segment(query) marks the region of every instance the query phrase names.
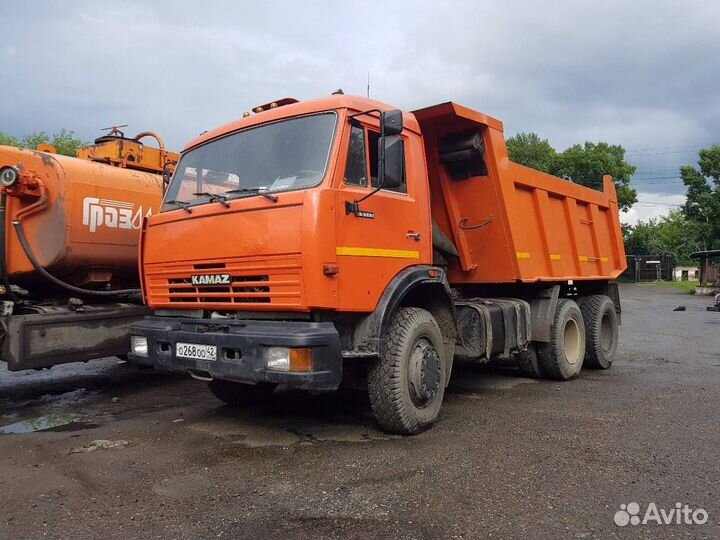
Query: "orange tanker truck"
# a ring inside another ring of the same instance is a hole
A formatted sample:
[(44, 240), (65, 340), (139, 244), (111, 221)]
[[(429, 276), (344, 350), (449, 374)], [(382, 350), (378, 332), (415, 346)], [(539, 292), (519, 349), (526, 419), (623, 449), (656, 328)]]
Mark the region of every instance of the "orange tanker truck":
[(514, 361), (526, 375), (564, 380), (578, 376), (582, 367), (610, 368), (617, 348), (621, 304), (614, 279), (626, 268), (615, 187), (610, 177), (604, 178), (604, 192), (596, 191), (509, 161), (501, 121), (451, 102), (405, 113), (373, 100), (342, 95), (302, 103), (290, 98), (254, 108), (255, 113), (199, 136), (184, 149), (160, 210), (146, 221), (141, 234), (140, 261), (144, 299), (154, 314), (131, 326), (131, 362), (186, 373), (208, 382), (212, 393), (233, 406), (268, 397), (277, 384), (314, 391), (334, 390), (343, 385), (367, 387), (375, 418), (386, 431), (412, 435), (429, 427), (436, 420), (455, 360), (485, 362), (496, 358)]
[[(169, 171), (179, 156), (167, 151), (161, 138), (152, 132), (144, 132), (128, 139), (115, 127), (110, 133), (96, 140), (95, 144), (78, 149), (76, 158), (56, 154), (52, 145), (42, 145), (34, 151), (0, 145), (0, 298), (3, 312), (0, 318), (1, 357), (11, 371), (42, 368), (65, 362), (81, 361), (128, 353), (128, 324), (143, 317), (148, 310), (141, 305), (137, 271), (137, 243), (142, 220), (158, 209), (162, 196), (162, 172)], [(159, 147), (147, 146), (141, 141), (149, 136), (155, 138)]]

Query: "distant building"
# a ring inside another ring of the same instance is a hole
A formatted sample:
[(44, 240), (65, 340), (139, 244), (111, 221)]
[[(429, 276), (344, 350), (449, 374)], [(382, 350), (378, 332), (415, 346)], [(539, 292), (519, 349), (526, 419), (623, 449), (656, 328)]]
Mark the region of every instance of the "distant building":
[(677, 266), (673, 268), (673, 281), (698, 281), (699, 279), (700, 267), (682, 266)]

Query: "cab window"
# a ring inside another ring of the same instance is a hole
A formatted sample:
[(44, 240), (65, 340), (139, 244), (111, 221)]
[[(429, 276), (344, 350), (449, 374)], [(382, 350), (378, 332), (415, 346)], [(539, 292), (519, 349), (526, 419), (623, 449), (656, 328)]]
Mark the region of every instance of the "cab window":
[(350, 136), (344, 182), (348, 184), (360, 186), (367, 186), (367, 165), (366, 156), (365, 133), (363, 128), (359, 126), (352, 126)]

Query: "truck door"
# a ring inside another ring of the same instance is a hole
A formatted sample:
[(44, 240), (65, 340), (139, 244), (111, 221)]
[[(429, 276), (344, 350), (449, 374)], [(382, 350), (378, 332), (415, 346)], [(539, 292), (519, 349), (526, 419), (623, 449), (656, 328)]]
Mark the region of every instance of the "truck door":
[(339, 165), (343, 172), (336, 197), (336, 250), (338, 270), (338, 308), (349, 311), (372, 311), (388, 283), (399, 272), (408, 266), (430, 263), (432, 254), (431, 246), (428, 189), (423, 151), (419, 136), (406, 130), (402, 136), (405, 152), (405, 182), (397, 189), (382, 189), (360, 203), (362, 217), (347, 212), (345, 203), (360, 199), (378, 187), (378, 164), (379, 130), (377, 126), (354, 121), (348, 128), (345, 139), (346, 156), (344, 167), (341, 158)]

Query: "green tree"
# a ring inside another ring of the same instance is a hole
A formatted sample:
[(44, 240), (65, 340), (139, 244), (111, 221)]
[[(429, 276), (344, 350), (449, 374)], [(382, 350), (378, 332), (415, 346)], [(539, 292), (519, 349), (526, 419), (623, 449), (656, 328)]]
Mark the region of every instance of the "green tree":
[(688, 220), (695, 224), (702, 244), (700, 249), (720, 249), (720, 143), (708, 148), (699, 150), (699, 169), (689, 166), (683, 166), (680, 170), (681, 177), (687, 188), (687, 199), (683, 211)]
[(602, 175), (612, 175), (617, 191), (620, 210), (627, 211), (637, 200), (637, 192), (630, 184), (630, 180), (635, 171), (636, 167), (625, 161), (625, 149), (619, 145), (613, 145), (603, 142), (594, 143), (586, 141), (584, 145), (577, 144), (558, 154), (551, 167), (551, 173), (582, 185), (596, 189), (602, 189)]
[(70, 156), (75, 156), (77, 148), (84, 144), (81, 139), (76, 137), (73, 131), (62, 129), (58, 132), (50, 136), (45, 132), (36, 132), (24, 137), (21, 144), (26, 148), (34, 149), (40, 144), (51, 144), (55, 147), (59, 154)]
[(51, 144), (55, 147), (59, 154), (75, 157), (77, 148), (86, 144), (80, 139), (76, 137), (73, 131), (62, 129), (51, 136), (44, 131), (31, 133), (20, 139), (4, 133), (0, 132), (0, 145), (12, 146), (32, 149), (36, 149), (39, 144)]
[(543, 139), (535, 133), (519, 133), (506, 140), (507, 149), (511, 160), (519, 164), (526, 166), (548, 173), (551, 171), (553, 163), (557, 156), (556, 150), (552, 147), (547, 139)]
[(625, 250), (628, 255), (648, 255), (652, 253), (652, 242), (656, 226), (655, 220), (651, 220), (647, 222), (640, 221), (634, 225), (622, 224), (622, 228), (625, 247)]
[(18, 147), (22, 147), (21, 141), (14, 137), (10, 135), (0, 132), (0, 145)]
[(695, 265), (696, 261), (689, 257), (692, 252), (702, 249), (701, 226), (687, 218), (682, 210), (676, 210), (659, 219), (651, 219), (646, 222), (639, 222), (633, 226), (627, 226), (623, 228), (626, 254), (641, 255), (672, 254), (677, 264), (684, 265)]

